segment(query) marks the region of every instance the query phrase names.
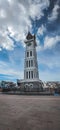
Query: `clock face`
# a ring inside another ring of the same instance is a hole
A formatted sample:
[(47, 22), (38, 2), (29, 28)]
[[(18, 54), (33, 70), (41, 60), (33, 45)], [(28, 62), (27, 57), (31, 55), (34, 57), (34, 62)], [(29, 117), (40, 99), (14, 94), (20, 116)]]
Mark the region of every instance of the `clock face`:
[(28, 43), (28, 46), (32, 45), (30, 44), (32, 43)]

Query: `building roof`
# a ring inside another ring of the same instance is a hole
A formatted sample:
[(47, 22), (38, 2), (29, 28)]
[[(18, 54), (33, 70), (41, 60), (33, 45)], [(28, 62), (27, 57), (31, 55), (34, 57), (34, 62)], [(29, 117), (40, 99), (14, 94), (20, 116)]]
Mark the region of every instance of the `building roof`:
[(36, 42), (36, 38), (35, 33), (33, 36), (29, 31), (26, 37), (25, 44), (29, 43), (28, 42), (29, 40), (29, 42), (33, 40), (34, 40), (35, 46), (37, 46)]
[(27, 40), (29, 40), (35, 37), (29, 32), (28, 33), (26, 37)]

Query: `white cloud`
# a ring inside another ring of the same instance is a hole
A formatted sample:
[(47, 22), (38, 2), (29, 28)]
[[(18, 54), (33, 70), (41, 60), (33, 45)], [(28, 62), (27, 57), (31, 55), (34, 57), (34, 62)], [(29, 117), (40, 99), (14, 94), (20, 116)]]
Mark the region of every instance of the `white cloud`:
[(36, 19), (40, 19), (43, 15), (44, 17), (44, 15), (41, 9), (40, 10), (40, 5), (38, 4), (39, 5), (33, 4), (30, 6), (30, 8), (29, 12), (30, 10), (29, 14), (30, 12), (30, 17), (33, 19), (38, 18)]
[(49, 0), (41, 0), (43, 1), (39, 0), (37, 1), (35, 0), (31, 0), (29, 7), (29, 14), (32, 19), (39, 19), (43, 16), (44, 16), (43, 10), (47, 8), (47, 6), (48, 8), (50, 3)]
[[(21, 69), (20, 71), (14, 68), (11, 68), (10, 64), (9, 66), (9, 63), (4, 62), (0, 61), (0, 74), (7, 75), (9, 75), (6, 77), (10, 76), (15, 78), (15, 79), (19, 78), (23, 78), (23, 71)], [(7, 71), (6, 69), (7, 67)]]
[(1, 51), (2, 51), (1, 47), (0, 50)]
[(50, 37), (46, 36), (44, 42), (44, 49), (48, 49), (47, 48), (49, 49), (56, 45), (59, 41), (60, 43), (60, 36)]
[[(38, 62), (40, 66), (40, 64), (43, 64), (44, 66), (46, 66), (47, 69), (46, 70), (48, 69), (48, 70), (50, 69), (50, 70), (54, 68), (60, 68), (60, 57), (58, 55), (55, 55), (54, 52), (52, 56), (49, 56), (49, 55), (42, 55), (42, 56), (38, 56)], [(48, 68), (50, 68), (48, 69)], [(59, 62), (58, 61), (59, 61)]]
[(39, 40), (38, 36), (43, 35), (46, 30), (45, 26), (42, 24), (40, 28), (38, 28), (36, 41), (37, 43), (37, 51), (39, 51), (43, 50), (43, 46), (41, 46), (40, 39)]
[[(0, 0), (0, 24), (1, 36), (0, 34), (1, 39), (3, 38), (4, 40), (0, 40), (0, 47), (11, 50), (13, 47), (14, 49), (14, 45), (11, 40), (11, 39), (8, 38), (7, 34), (5, 35), (3, 37), (3, 33), (5, 34), (6, 30), (7, 29), (8, 29), (8, 33), (17, 40), (19, 40), (23, 42), (25, 38), (27, 31), (28, 33), (28, 28), (29, 26), (31, 30), (32, 29), (32, 25), (31, 20), (30, 18), (34, 19), (32, 20), (39, 19), (44, 15), (43, 10), (47, 8), (48, 8), (50, 2), (48, 1), (50, 0), (41, 0), (43, 1), (39, 0), (38, 1), (34, 0), (27, 0), (29, 1), (25, 0)], [(3, 43), (4, 41), (4, 45)]]
[(58, 15), (58, 9), (60, 8), (59, 5), (55, 5), (50, 16), (48, 18), (49, 21), (53, 21), (57, 19)]
[(41, 51), (43, 48), (41, 45), (39, 38), (37, 36), (36, 40), (37, 46), (36, 48), (37, 52)]
[(60, 72), (54, 73), (52, 73), (46, 70), (47, 71), (40, 71), (39, 76), (42, 81), (60, 81)]
[(43, 25), (39, 28), (38, 29), (37, 33), (38, 37), (39, 35), (43, 35), (46, 30), (45, 26)]
[(0, 46), (2, 50), (2, 48), (8, 50), (12, 50), (14, 47), (13, 41), (9, 38), (6, 31), (4, 32), (2, 29), (2, 33), (0, 30)]
[(5, 18), (6, 16), (4, 9), (1, 9), (0, 12), (0, 16), (1, 18)]

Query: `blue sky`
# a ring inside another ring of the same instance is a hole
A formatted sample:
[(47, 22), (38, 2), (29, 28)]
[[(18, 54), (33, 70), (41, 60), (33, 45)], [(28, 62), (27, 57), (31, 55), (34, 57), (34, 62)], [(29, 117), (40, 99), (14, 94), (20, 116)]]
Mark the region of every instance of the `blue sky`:
[(60, 81), (60, 0), (0, 0), (0, 80), (4, 80), (15, 81), (16, 83), (16, 79), (23, 79), (24, 77), (24, 56), (25, 46), (24, 41), (28, 32), (29, 29), (32, 34), (36, 33), (37, 49), (37, 54), (39, 73), (39, 78), (43, 81)]

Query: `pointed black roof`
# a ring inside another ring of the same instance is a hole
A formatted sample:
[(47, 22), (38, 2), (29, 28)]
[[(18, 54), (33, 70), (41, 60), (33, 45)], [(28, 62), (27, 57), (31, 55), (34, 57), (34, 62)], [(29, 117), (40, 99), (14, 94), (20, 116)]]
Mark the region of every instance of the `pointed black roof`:
[(27, 40), (29, 40), (33, 38), (34, 37), (29, 31), (26, 37)]
[(33, 36), (29, 31), (26, 37), (25, 44), (28, 43), (28, 40), (34, 40), (35, 46), (37, 46), (36, 41), (36, 35), (34, 34)]

